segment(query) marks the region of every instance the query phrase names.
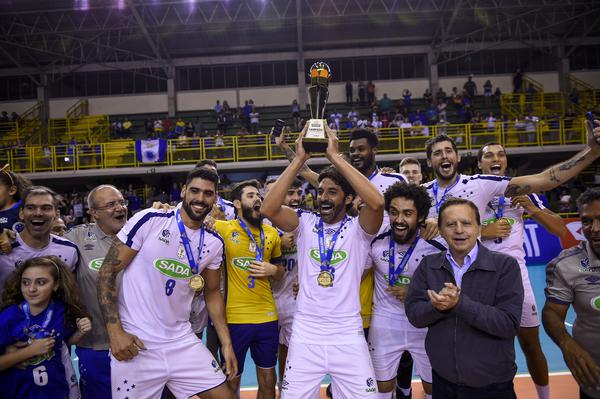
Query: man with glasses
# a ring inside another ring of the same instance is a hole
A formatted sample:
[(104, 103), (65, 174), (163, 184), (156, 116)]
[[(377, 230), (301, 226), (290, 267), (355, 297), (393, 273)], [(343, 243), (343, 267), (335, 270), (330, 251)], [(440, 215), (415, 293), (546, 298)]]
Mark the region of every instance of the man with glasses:
[[(86, 398), (107, 398), (111, 396), (109, 340), (105, 325), (102, 321), (102, 315), (97, 298), (96, 282), (98, 271), (112, 243), (114, 237), (124, 225), (127, 220), (127, 208), (128, 202), (117, 188), (111, 185), (99, 185), (91, 190), (87, 198), (87, 204), (89, 212), (95, 223), (77, 225), (66, 233), (65, 237), (77, 245), (80, 255), (77, 271), (77, 279), (80, 290), (81, 300), (91, 317), (93, 325), (92, 331), (77, 344), (76, 352), (79, 359), (80, 385), (82, 396)], [(119, 278), (116, 284), (120, 284)]]

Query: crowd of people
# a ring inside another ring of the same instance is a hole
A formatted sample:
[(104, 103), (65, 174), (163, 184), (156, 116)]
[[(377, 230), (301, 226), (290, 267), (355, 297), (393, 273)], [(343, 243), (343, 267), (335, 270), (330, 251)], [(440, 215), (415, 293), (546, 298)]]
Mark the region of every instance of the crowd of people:
[[(514, 344), (516, 337), (522, 347), (539, 399), (550, 398), (548, 366), (539, 342), (539, 312), (528, 277), (523, 248), (523, 217), (528, 214), (554, 235), (565, 233), (564, 223), (534, 193), (550, 190), (572, 179), (600, 156), (600, 128), (588, 126), (589, 144), (575, 156), (534, 175), (507, 177), (508, 161), (503, 145), (492, 142), (482, 146), (477, 156), (481, 174), (467, 175), (458, 170), (460, 158), (454, 140), (442, 134), (428, 140), (426, 155), (434, 179), (425, 183), (419, 160), (404, 158), (397, 171), (380, 169), (375, 161), (379, 138), (371, 129), (353, 129), (348, 152), (340, 153), (334, 131), (326, 127), (328, 144), (325, 156), (332, 165), (317, 173), (309, 168), (301, 136), (293, 152), (281, 135), (275, 140), (291, 162), (277, 179), (240, 181), (232, 186), (229, 201), (219, 195), (220, 179), (216, 162), (202, 159), (171, 191), (155, 192), (150, 202), (129, 217), (133, 188), (121, 189), (104, 183), (87, 193), (68, 197), (70, 230), (59, 222), (60, 196), (50, 188), (34, 185), (5, 167), (0, 172), (0, 312), (0, 396), (14, 398), (66, 397), (105, 398), (175, 398), (232, 399), (237, 396), (248, 350), (256, 366), (259, 398), (303, 399), (317, 397), (322, 378), (331, 375), (330, 398), (409, 398), (413, 364), (422, 381), (426, 398), (515, 398), (513, 381), (516, 371)], [(584, 398), (600, 398), (600, 355), (594, 340), (598, 323), (596, 276), (600, 254), (600, 191), (596, 188), (585, 191), (578, 201), (585, 243), (564, 252), (549, 264), (543, 319), (545, 330), (559, 346)], [(315, 192), (315, 209), (302, 209), (305, 184)], [(564, 318), (572, 304), (578, 317), (572, 334), (565, 329)], [(79, 382), (69, 356), (70, 345), (75, 345), (79, 366)]]

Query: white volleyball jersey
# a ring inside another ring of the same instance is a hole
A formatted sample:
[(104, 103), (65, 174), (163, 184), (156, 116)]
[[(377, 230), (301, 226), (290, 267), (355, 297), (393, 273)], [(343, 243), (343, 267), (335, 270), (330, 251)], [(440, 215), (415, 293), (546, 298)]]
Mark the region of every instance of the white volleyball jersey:
[[(367, 267), (373, 264), (375, 268), (375, 278), (373, 302), (373, 315), (382, 316), (395, 319), (402, 318), (406, 318), (404, 308), (404, 304), (394, 297), (393, 295), (386, 291), (389, 286), (389, 240), (392, 239), (389, 226), (386, 226), (385, 232), (379, 235), (372, 241), (369, 254), (369, 258), (367, 262)], [(432, 240), (428, 241), (420, 238), (417, 244), (402, 272), (395, 282), (395, 286), (406, 285), (410, 284), (412, 276), (423, 258), (427, 255), (434, 254), (446, 249), (441, 243)], [(409, 243), (402, 245), (395, 243), (395, 267), (397, 268), (401, 263), (403, 258), (410, 247)]]
[[(175, 215), (175, 209), (167, 212), (148, 209), (137, 213), (126, 224), (117, 235), (123, 243), (138, 252), (123, 273), (122, 282), (119, 291), (119, 312), (124, 330), (139, 337), (148, 348), (156, 348), (163, 344), (178, 340), (193, 332), (189, 321), (192, 308), (192, 302), (195, 292), (187, 285), (192, 273), (185, 250), (182, 243)], [(223, 240), (215, 233), (205, 230), (204, 239), (199, 267), (200, 272), (206, 268), (218, 270), (223, 260)], [(193, 230), (186, 227), (186, 232), (197, 261), (201, 230)], [(182, 208), (180, 203), (177, 209)]]
[(383, 195), (387, 189), (392, 185), (398, 182), (408, 182), (406, 178), (402, 174), (390, 173), (381, 173), (377, 168), (375, 172), (369, 179), (371, 182), (377, 189)]
[[(485, 246), (492, 250), (509, 254), (516, 259), (521, 267), (526, 267), (524, 243), (524, 223), (523, 219), (524, 209), (520, 205), (514, 206), (511, 205), (511, 198), (505, 197), (502, 216), (507, 218), (512, 227), (509, 237), (503, 238), (498, 243), (493, 239), (486, 239), (481, 241)], [(490, 201), (481, 215), (483, 226), (487, 225), (496, 221), (499, 210), (499, 198), (497, 197)], [(534, 205), (540, 209), (545, 209), (542, 200), (535, 194), (528, 195)]]
[[(317, 281), (321, 268), (317, 227), (319, 219), (319, 214), (298, 210), (300, 222), (295, 232), (297, 249), (299, 290), (297, 301), (297, 310), (295, 314), (291, 341), (308, 344), (337, 345), (348, 343), (364, 343), (364, 336), (362, 325), (359, 289), (371, 242), (374, 236), (365, 232), (360, 225), (357, 217), (348, 218), (336, 241), (331, 262), (334, 278), (332, 287), (321, 287)], [(342, 222), (332, 225), (324, 224), (325, 243), (328, 248), (333, 235)]]
[(46, 247), (39, 249), (28, 246), (22, 239), (19, 233), (16, 233), (16, 240), (12, 244), (12, 251), (8, 254), (0, 255), (0, 298), (8, 278), (12, 272), (27, 260), (32, 258), (53, 255), (57, 257), (64, 262), (69, 270), (75, 271), (79, 261), (79, 253), (76, 245), (66, 239), (51, 234), (49, 242)]
[(226, 220), (232, 220), (236, 218), (236, 211), (234, 206), (232, 202), (227, 200), (226, 200), (219, 196), (218, 199), (217, 204), (221, 211), (225, 214)]
[(282, 247), (282, 254), (281, 258), (285, 269), (284, 274), (280, 280), (271, 282), (273, 294), (276, 304), (278, 317), (280, 321), (285, 318), (293, 315), (296, 310), (296, 300), (293, 293), (293, 284), (298, 281), (297, 254), (297, 248), (295, 243), (293, 247), (285, 250)]
[(503, 195), (510, 181), (511, 177), (478, 174), (476, 175), (465, 175), (461, 174), (457, 176), (457, 181), (447, 187), (439, 187), (436, 194), (434, 189), (436, 180), (421, 185), (428, 191), (433, 203), (430, 209), (428, 217), (432, 217), (437, 218), (439, 209), (444, 201), (449, 198), (460, 198), (469, 200), (475, 204), (482, 216), (488, 203), (495, 197)]

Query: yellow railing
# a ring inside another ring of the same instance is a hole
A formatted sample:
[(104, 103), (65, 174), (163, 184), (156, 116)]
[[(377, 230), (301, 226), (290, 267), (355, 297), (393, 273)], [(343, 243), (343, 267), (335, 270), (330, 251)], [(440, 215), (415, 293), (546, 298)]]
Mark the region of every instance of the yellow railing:
[(524, 83), (523, 88), (524, 92), (527, 92), (529, 86), (533, 86), (534, 87), (536, 92), (540, 93), (544, 92), (544, 88), (542, 84), (534, 79), (527, 75), (524, 75), (523, 80)]
[(65, 142), (73, 138), (78, 141), (86, 141), (90, 142), (97, 141), (103, 141), (107, 139), (110, 127), (109, 119), (107, 115), (95, 115), (91, 116), (85, 116), (77, 118), (57, 118), (49, 120), (48, 128), (49, 142), (57, 142), (59, 138)]
[(513, 118), (525, 116), (530, 113), (539, 117), (564, 115), (565, 111), (565, 101), (562, 93), (539, 93), (514, 93), (502, 94), (501, 99), (501, 106), (502, 114)]
[[(0, 163), (9, 162), (13, 171), (20, 172), (40, 172), (108, 168), (191, 164), (206, 158), (221, 162), (265, 161), (285, 158), (268, 135), (247, 135), (222, 137), (173, 139), (168, 141), (166, 160), (159, 163), (140, 163), (137, 159), (134, 140), (118, 140), (102, 143), (26, 147), (0, 150)], [(486, 142), (495, 141), (503, 144), (507, 147), (542, 146), (549, 145), (582, 144), (586, 142), (585, 130), (582, 119), (562, 120), (553, 120), (514, 122), (505, 122), (435, 126), (424, 126), (400, 129), (396, 128), (380, 129), (378, 133), (380, 141), (378, 154), (395, 154), (421, 152), (425, 151), (425, 143), (430, 137), (443, 133), (452, 137), (456, 141), (458, 149), (477, 150)], [(350, 131), (339, 131), (338, 135), (340, 140), (340, 151), (347, 151)], [(293, 141), (297, 138), (297, 133), (286, 137), (293, 148)]]
[(89, 103), (87, 99), (81, 99), (69, 108), (67, 109), (65, 118), (69, 119), (73, 119), (89, 115)]
[[(570, 74), (569, 77), (569, 82), (571, 90), (569, 94), (569, 103), (571, 110), (578, 114), (584, 114), (585, 112), (594, 110), (600, 103), (600, 90), (595, 89), (593, 86), (581, 80)], [(577, 91), (577, 103), (573, 102), (573, 90)]]
[(40, 116), (41, 118), (42, 105), (41, 101), (36, 103), (19, 116), (19, 120), (15, 122), (6, 122), (0, 123), (0, 143), (6, 145), (28, 139), (32, 136), (41, 125)]

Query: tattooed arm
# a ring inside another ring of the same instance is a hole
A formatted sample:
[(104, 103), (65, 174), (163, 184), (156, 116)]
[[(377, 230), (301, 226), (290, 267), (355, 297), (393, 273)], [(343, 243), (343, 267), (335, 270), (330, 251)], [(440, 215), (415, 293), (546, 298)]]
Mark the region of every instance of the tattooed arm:
[(590, 123), (586, 121), (586, 130), (588, 134), (588, 140), (587, 147), (568, 160), (553, 166), (537, 174), (516, 177), (511, 180), (505, 192), (505, 196), (510, 197), (536, 192), (540, 192), (550, 190), (566, 182), (577, 175), (596, 160), (600, 155), (600, 127), (593, 129)]
[(119, 361), (129, 360), (138, 354), (138, 349), (146, 349), (138, 337), (127, 333), (123, 330), (118, 312), (118, 301), (116, 280), (118, 273), (124, 270), (135, 256), (138, 252), (123, 244), (119, 239), (115, 237), (99, 271), (96, 286), (97, 284), (98, 299), (103, 317), (106, 325), (110, 341), (112, 355)]
[[(317, 190), (319, 185), (318, 180), (318, 174), (310, 168), (304, 163), (300, 169), (299, 174), (312, 186)], [(276, 143), (280, 148), (283, 152), (287, 159), (291, 162), (295, 159), (296, 154), (286, 142), (283, 134), (275, 138)]]

